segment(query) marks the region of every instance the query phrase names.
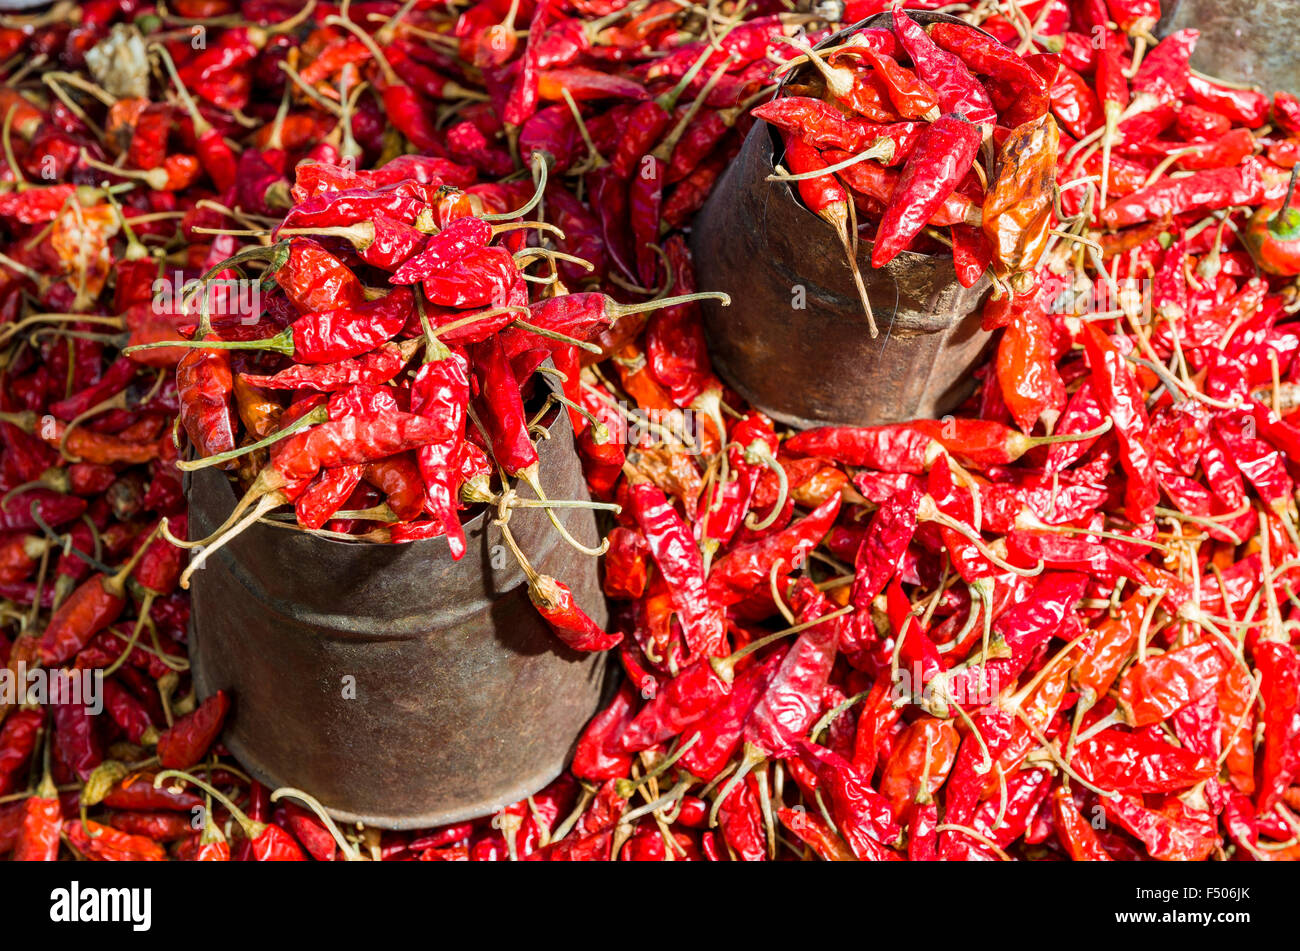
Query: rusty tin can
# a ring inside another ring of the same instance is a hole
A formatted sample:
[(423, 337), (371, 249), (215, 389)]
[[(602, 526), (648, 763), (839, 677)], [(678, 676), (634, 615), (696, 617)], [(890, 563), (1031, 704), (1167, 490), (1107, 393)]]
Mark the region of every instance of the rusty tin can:
[[(777, 130), (761, 121), (751, 129), (738, 156), (695, 221), (691, 239), (700, 287), (730, 293), (734, 306), (724, 308), (706, 300), (703, 305), (711, 355), (720, 375), (750, 403), (784, 424), (800, 427), (829, 424), (870, 425), (941, 415), (961, 402), (973, 388), (969, 370), (979, 361), (990, 336), (980, 328), (979, 307), (990, 286), (986, 276), (970, 289), (960, 286), (950, 256), (903, 252), (881, 270), (870, 267), (870, 244), (860, 245), (858, 259), (881, 335), (872, 339), (838, 238), (826, 223), (804, 207), (786, 182), (768, 182), (781, 148)], [(888, 25), (888, 13), (849, 26), (818, 44), (824, 47), (859, 29)], [(955, 17), (914, 10), (910, 14), (922, 24)]]
[[(226, 688), (235, 700), (223, 742), (252, 775), (269, 786), (291, 785), (311, 791), (337, 819), (388, 828), (422, 828), (477, 817), (538, 791), (564, 769), (577, 737), (601, 700), (608, 654), (580, 654), (562, 646), (529, 602), (525, 579), (487, 511), (465, 523), (469, 551), (460, 562), (452, 561), (444, 538), (392, 546), (334, 541), (288, 527), (257, 524), (214, 555), (194, 577), (190, 652), (200, 697)], [(564, 579), (580, 605), (602, 626), (607, 616), (596, 561), (562, 543), (541, 508), (516, 508), (510, 520), (511, 531), (538, 571)], [(552, 498), (588, 498), (566, 413), (558, 413), (539, 449), (545, 489)], [(206, 468), (188, 476), (191, 535), (202, 538), (218, 526), (235, 505), (234, 493), (224, 474)], [(600, 537), (592, 510), (565, 507), (556, 514), (575, 537), (592, 544)]]

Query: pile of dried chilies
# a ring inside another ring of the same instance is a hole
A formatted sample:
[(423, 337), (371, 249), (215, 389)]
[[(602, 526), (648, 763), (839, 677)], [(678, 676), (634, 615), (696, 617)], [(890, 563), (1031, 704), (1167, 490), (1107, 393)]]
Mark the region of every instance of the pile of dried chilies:
[[(96, 0), (0, 21), (0, 373), (0, 588), (5, 668), (104, 672), (104, 717), (76, 702), (0, 703), (0, 852), (20, 858), (260, 860), (1121, 859), (1282, 860), (1300, 856), (1300, 668), (1292, 641), (1300, 606), (1296, 506), (1300, 201), (1287, 186), (1300, 157), (1300, 102), (1216, 82), (1188, 68), (1194, 30), (1154, 42), (1155, 2), (1063, 0), (944, 7), (965, 23), (922, 26), (894, 10), (891, 30), (859, 31), (800, 70), (812, 81), (770, 101), (779, 80), (828, 35), (888, 5), (855, 0), (831, 23), (823, 6), (606, 0), (324, 3)], [(495, 816), (412, 834), (336, 826), (305, 792), (262, 788), (219, 745), (231, 697), (196, 699), (186, 663), (185, 510), (180, 467), (220, 465), (245, 493), (235, 517), (205, 549), (262, 516), (383, 543), (441, 537), (457, 553), (463, 505), (512, 503), (509, 478), (540, 485), (530, 423), (546, 401), (565, 407), (593, 494), (612, 511), (603, 578), (614, 612), (608, 633), (571, 608), (560, 581), (529, 573), (534, 599), (562, 638), (585, 649), (615, 649), (626, 674), (620, 691), (583, 733), (570, 774)], [(1002, 332), (975, 394), (953, 418), (882, 427), (782, 433), (712, 374), (683, 235), (758, 114), (788, 134), (785, 165), (808, 206), (884, 262), (905, 248), (951, 256), (964, 283), (993, 279), (983, 323)]]

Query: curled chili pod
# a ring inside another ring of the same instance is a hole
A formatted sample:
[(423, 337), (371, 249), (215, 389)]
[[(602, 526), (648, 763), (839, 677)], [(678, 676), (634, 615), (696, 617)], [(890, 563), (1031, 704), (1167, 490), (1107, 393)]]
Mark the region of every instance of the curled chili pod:
[(538, 575), (535, 581), (530, 578), (529, 591), (530, 599), (550, 628), (569, 648), (581, 651), (606, 651), (621, 642), (623, 635), (606, 633), (584, 612), (574, 604), (571, 592), (568, 587), (550, 576)]
[(985, 195), (982, 213), (982, 229), (994, 249), (996, 262), (1007, 272), (1026, 275), (1036, 268), (1046, 248), (1054, 218), (1053, 207), (1059, 133), (1055, 120), (1049, 115), (1045, 114), (1016, 127), (1003, 143), (998, 160), (997, 173)]
[(209, 456), (235, 449), (235, 428), (231, 405), (233, 393), (233, 378), (229, 353), (219, 349), (197, 349), (186, 352), (176, 367), (177, 390), (180, 403), (180, 421), (196, 452), (201, 456)]

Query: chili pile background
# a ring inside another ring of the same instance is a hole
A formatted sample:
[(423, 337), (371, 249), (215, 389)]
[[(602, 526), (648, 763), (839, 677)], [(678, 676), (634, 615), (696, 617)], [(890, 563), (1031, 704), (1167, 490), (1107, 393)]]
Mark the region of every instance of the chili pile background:
[[(972, 398), (951, 418), (874, 428), (825, 428), (792, 435), (749, 408), (711, 370), (684, 232), (771, 97), (778, 69), (841, 26), (885, 5), (489, 0), (478, 4), (111, 1), (0, 19), (0, 654), (12, 678), (21, 667), (104, 672), (104, 716), (81, 702), (0, 707), (0, 852), (24, 859), (1287, 859), (1300, 856), (1299, 217), (1289, 183), (1300, 159), (1300, 101), (1202, 77), (1188, 67), (1195, 31), (1154, 42), (1158, 4), (1116, 1), (946, 5), (1006, 47), (970, 44), (958, 29), (935, 36), (948, 58), (918, 61), (918, 36), (891, 62), (852, 72), (842, 107), (786, 125), (793, 173), (836, 166), (881, 138), (862, 125), (927, 124), (928, 151), (968, 155), (943, 181), (948, 195), (922, 194), (861, 160), (799, 189), (847, 245), (874, 240), (877, 221), (916, 250), (955, 255), (963, 281), (994, 277), (981, 319), (1000, 333)], [(526, 404), (565, 406), (592, 492), (609, 511), (604, 591), (612, 602), (608, 631), (572, 603), (561, 580), (528, 573), (534, 603), (567, 644), (610, 652), (623, 667), (623, 686), (586, 729), (569, 772), (535, 795), (475, 822), (408, 834), (337, 827), (309, 792), (268, 791), (223, 753), (219, 732), (232, 702), (194, 696), (186, 658), (185, 506), (178, 465), (221, 464), (242, 486), (248, 520), (290, 503), (306, 528), (387, 542), (446, 535), (457, 552), (459, 508), (514, 499), (500, 474), (541, 483)]]

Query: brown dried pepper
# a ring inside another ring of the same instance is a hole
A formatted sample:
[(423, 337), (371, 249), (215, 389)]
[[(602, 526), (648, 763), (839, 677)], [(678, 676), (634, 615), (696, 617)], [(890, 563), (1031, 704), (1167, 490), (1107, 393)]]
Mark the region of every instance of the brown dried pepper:
[(1013, 273), (1031, 272), (1036, 268), (1047, 245), (1054, 217), (1053, 204), (1059, 135), (1055, 119), (1045, 114), (1015, 128), (1003, 143), (999, 156), (997, 173), (985, 196), (982, 212), (982, 229), (994, 249), (996, 262), (1006, 271)]

